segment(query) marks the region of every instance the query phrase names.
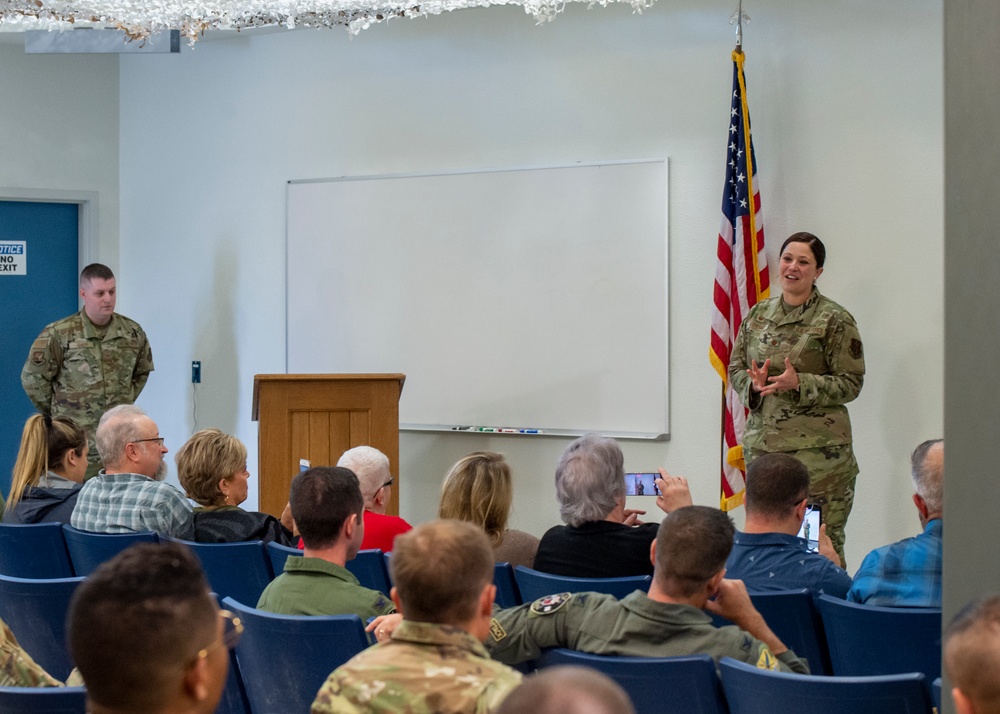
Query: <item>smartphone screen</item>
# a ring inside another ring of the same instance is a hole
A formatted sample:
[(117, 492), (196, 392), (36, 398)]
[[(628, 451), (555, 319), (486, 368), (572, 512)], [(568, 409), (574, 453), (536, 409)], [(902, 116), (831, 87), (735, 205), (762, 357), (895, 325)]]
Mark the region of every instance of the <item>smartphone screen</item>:
[(660, 477), (659, 472), (631, 472), (626, 474), (625, 478), (626, 486), (626, 494), (629, 496), (657, 496), (661, 494), (654, 481)]
[(818, 551), (820, 526), (822, 522), (822, 517), (821, 506), (817, 504), (808, 504), (804, 520), (798, 536), (808, 541), (808, 549), (812, 552)]

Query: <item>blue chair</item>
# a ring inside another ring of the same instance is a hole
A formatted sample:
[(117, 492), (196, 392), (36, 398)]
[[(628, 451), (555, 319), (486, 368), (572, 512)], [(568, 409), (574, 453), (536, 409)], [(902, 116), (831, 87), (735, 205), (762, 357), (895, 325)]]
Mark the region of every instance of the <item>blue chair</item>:
[(941, 609), (878, 607), (853, 603), (823, 595), (817, 601), (828, 643), (833, 674), (840, 676), (858, 676), (921, 672), (929, 683), (941, 675)]
[(86, 691), (84, 687), (41, 688), (0, 687), (0, 712), (7, 714), (84, 714), (86, 710)]
[(239, 666), (235, 651), (230, 651), (230, 660), (226, 683), (219, 703), (214, 714), (251, 714), (250, 704), (240, 674)]
[(942, 685), (942, 678), (938, 676), (931, 684), (933, 704), (938, 711), (941, 711)]
[(267, 553), (270, 559), (273, 573), (275, 577), (283, 573), (285, 562), (290, 555), (303, 556), (303, 551), (299, 549), (282, 545), (271, 541), (266, 544)]
[(513, 568), (510, 563), (504, 562), (497, 562), (494, 568), (494, 584), (496, 587), (496, 594), (495, 601), (496, 605), (502, 608), (510, 608), (522, 604), (522, 600), (515, 577)]
[(593, 668), (605, 674), (615, 681), (628, 693), (638, 714), (726, 714), (727, 709), (713, 659), (707, 655), (662, 658), (601, 656), (560, 648), (544, 651), (537, 661), (540, 669), (560, 665), (576, 665)]
[(382, 551), (378, 549), (360, 550), (354, 559), (347, 561), (346, 568), (358, 578), (360, 584), (367, 588), (378, 591), (389, 597), (391, 586), (385, 558)]
[(212, 589), (221, 598), (230, 597), (248, 606), (256, 606), (261, 594), (274, 577), (270, 558), (261, 540), (229, 543), (200, 543), (182, 540), (162, 535), (161, 540), (179, 543), (189, 548), (199, 559)]
[(520, 565), (513, 569), (523, 603), (532, 602), (544, 596), (559, 593), (596, 592), (610, 594), (620, 599), (638, 589), (647, 593), (652, 580), (651, 576), (639, 576), (608, 578), (574, 578), (543, 573)]
[(724, 657), (719, 663), (723, 689), (731, 714), (773, 714), (777, 712), (794, 712), (798, 714), (932, 714), (932, 704), (926, 678), (920, 673), (914, 673), (863, 677), (847, 677), (807, 675), (770, 671)]
[(63, 534), (76, 575), (81, 576), (89, 575), (102, 563), (110, 559), (128, 547), (139, 542), (158, 542), (158, 535), (152, 531), (129, 533), (113, 534), (97, 533), (80, 530), (64, 523)]
[[(808, 661), (812, 674), (827, 675), (832, 673), (830, 659), (825, 631), (812, 593), (807, 589), (750, 593), (753, 604), (779, 639), (800, 657)], [(734, 624), (720, 616), (712, 615), (713, 622), (719, 627)]]
[(370, 645), (361, 620), (357, 615), (327, 616), (291, 616), (274, 614), (246, 607), (230, 598), (225, 598), (222, 605), (239, 615), (245, 629), (236, 650), (240, 673), (252, 711), (256, 714), (279, 712), (308, 712), (317, 692), (332, 671)]
[(46, 579), (74, 577), (76, 574), (73, 569), (62, 531), (62, 523), (40, 523), (38, 524), (0, 524), (0, 573), (14, 577)]
[(65, 680), (73, 667), (66, 645), (66, 618), (70, 600), (77, 586), (83, 581), (84, 577), (38, 580), (0, 576), (0, 616), (13, 631), (20, 644), (32, 657), (41, 666), (56, 679)]

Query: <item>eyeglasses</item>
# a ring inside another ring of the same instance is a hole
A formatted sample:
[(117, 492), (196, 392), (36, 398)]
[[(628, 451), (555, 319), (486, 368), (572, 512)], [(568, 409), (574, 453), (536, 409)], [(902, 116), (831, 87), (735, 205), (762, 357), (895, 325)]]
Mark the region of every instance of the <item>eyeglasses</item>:
[(163, 446), (165, 438), (163, 437), (153, 437), (149, 438), (134, 440), (130, 443), (155, 442), (156, 442), (158, 446)]
[(394, 483), (394, 477), (390, 477), (390, 479), (381, 486), (380, 489), (392, 486)]
[(214, 643), (208, 647), (202, 649), (198, 652), (196, 660), (204, 658), (220, 644), (230, 650), (234, 648), (238, 643), (244, 630), (244, 627), (239, 617), (229, 610), (221, 609), (217, 612), (223, 620), (224, 629), (222, 639), (220, 643)]

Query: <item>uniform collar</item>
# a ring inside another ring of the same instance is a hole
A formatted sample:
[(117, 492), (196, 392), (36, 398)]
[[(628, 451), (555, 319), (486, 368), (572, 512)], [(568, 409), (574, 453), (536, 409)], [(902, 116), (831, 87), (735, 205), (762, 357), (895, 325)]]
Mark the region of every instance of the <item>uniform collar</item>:
[(815, 307), (821, 299), (821, 295), (818, 289), (814, 284), (811, 294), (803, 304), (795, 307), (786, 313), (780, 295), (770, 301), (764, 309), (765, 316), (770, 320), (780, 325), (797, 323), (807, 321)]
[(84, 337), (87, 339), (95, 339), (106, 338), (113, 334), (117, 335), (119, 331), (119, 322), (117, 313), (113, 313), (111, 318), (104, 328), (103, 335), (100, 330), (90, 319), (86, 312), (85, 308), (81, 308), (79, 313), (82, 322)]
[(311, 573), (317, 573), (327, 575), (356, 585), (360, 585), (356, 576), (344, 567), (320, 558), (290, 555), (287, 559), (284, 568), (284, 572)]
[(711, 623), (711, 618), (705, 611), (691, 605), (659, 602), (652, 599), (645, 593), (641, 591), (635, 591), (621, 600), (621, 604), (624, 608), (633, 612), (646, 619), (667, 623), (681, 623), (685, 625), (698, 624), (698, 620), (707, 624)]
[(407, 642), (420, 645), (453, 646), (467, 651), (477, 656), (489, 659), (490, 656), (483, 643), (464, 630), (455, 626), (421, 622), (408, 621), (404, 619), (395, 630), (392, 635), (392, 642)]

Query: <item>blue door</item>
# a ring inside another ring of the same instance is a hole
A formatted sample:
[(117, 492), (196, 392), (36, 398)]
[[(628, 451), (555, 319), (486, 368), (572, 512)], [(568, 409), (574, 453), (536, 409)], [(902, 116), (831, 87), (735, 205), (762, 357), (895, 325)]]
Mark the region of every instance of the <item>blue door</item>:
[(0, 201), (0, 241), (25, 241), (26, 275), (8, 275), (0, 271), (0, 320), (3, 324), (0, 354), (0, 488), (6, 498), (24, 422), (36, 410), (21, 388), (20, 373), (32, 342), (47, 324), (77, 311), (79, 262), (78, 247), (79, 223), (79, 205), (72, 203), (48, 203)]

